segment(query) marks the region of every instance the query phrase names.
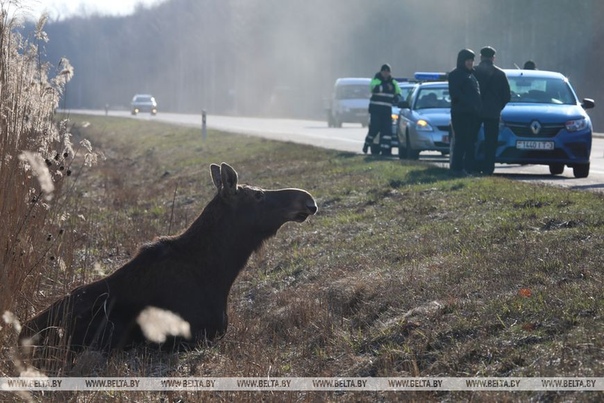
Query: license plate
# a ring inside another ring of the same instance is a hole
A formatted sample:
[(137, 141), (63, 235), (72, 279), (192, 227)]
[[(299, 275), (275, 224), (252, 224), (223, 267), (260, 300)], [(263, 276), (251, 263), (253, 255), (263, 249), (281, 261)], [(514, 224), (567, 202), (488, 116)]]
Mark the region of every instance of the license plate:
[(529, 150), (551, 150), (555, 149), (553, 141), (516, 141), (516, 149)]

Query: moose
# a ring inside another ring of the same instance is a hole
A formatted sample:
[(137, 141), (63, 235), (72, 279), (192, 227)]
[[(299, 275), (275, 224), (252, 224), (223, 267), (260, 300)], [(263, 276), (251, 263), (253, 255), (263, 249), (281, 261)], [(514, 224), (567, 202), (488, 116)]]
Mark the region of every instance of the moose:
[(187, 323), (189, 332), (184, 336), (171, 334), (165, 343), (150, 342), (163, 349), (188, 349), (205, 340), (210, 341), (224, 335), (227, 329), (227, 299), (232, 285), (254, 251), (258, 250), (266, 240), (275, 235), (280, 227), (287, 222), (302, 222), (318, 211), (317, 203), (307, 191), (294, 188), (267, 190), (252, 186), (238, 184), (238, 174), (230, 165), (223, 163), (219, 165), (211, 164), (210, 171), (217, 193), (191, 225), (178, 235), (158, 237), (154, 242), (144, 245), (132, 259), (110, 275), (89, 284), (78, 287), (24, 324), (19, 337), (22, 346), (43, 346), (58, 339), (57, 332), (69, 351), (80, 351), (87, 348), (106, 352), (116, 349), (124, 349), (148, 342), (140, 324), (140, 314), (148, 307), (158, 308), (177, 316)]

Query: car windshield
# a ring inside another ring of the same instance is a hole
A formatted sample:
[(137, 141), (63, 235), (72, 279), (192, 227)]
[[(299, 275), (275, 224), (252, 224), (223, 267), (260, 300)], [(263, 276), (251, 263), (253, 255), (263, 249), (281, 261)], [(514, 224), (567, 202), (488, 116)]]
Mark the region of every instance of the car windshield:
[(364, 85), (344, 85), (337, 87), (336, 94), (337, 99), (370, 99), (370, 89), (368, 83), (367, 85), (363, 84)]
[(558, 104), (576, 104), (576, 99), (569, 85), (565, 80), (557, 78), (533, 77), (517, 76), (519, 77), (508, 77), (511, 93), (511, 102), (520, 103), (535, 103)]
[(402, 84), (400, 87), (401, 91), (401, 99), (406, 100), (412, 92), (415, 87), (413, 86), (402, 86)]
[(417, 94), (415, 104), (415, 109), (418, 110), (424, 109), (443, 108), (451, 108), (451, 102), (448, 87), (427, 87), (425, 88), (420, 88)]
[(152, 97), (150, 96), (137, 96), (134, 101), (137, 102), (152, 102)]

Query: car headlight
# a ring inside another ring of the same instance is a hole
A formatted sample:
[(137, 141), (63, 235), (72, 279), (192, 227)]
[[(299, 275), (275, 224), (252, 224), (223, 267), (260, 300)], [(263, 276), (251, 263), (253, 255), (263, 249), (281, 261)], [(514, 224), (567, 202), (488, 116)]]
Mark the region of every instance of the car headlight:
[(425, 120), (423, 119), (419, 119), (416, 123), (416, 129), (419, 131), (433, 131), (433, 129), (431, 125)]
[(393, 124), (396, 124), (398, 122), (398, 118), (399, 118), (398, 114), (396, 114), (392, 113), (391, 116)]
[(566, 130), (570, 132), (574, 132), (582, 130), (586, 128), (587, 128), (588, 124), (586, 119), (584, 118), (580, 118), (582, 119), (570, 120), (565, 123)]

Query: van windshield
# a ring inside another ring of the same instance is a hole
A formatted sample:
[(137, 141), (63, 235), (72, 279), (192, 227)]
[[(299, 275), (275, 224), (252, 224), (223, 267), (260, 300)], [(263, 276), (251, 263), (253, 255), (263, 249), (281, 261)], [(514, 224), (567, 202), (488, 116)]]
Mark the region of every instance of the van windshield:
[(362, 84), (364, 85), (345, 85), (337, 87), (336, 92), (336, 99), (369, 99), (371, 94), (370, 95), (370, 90), (369, 85)]

